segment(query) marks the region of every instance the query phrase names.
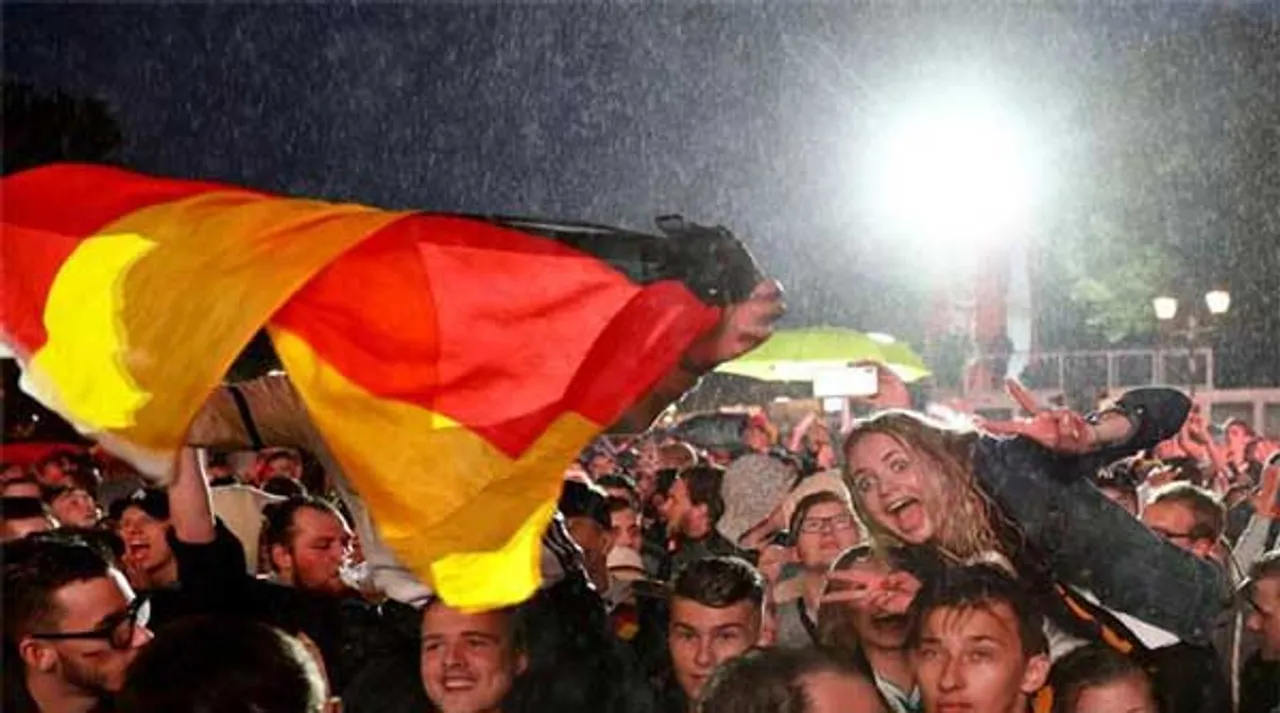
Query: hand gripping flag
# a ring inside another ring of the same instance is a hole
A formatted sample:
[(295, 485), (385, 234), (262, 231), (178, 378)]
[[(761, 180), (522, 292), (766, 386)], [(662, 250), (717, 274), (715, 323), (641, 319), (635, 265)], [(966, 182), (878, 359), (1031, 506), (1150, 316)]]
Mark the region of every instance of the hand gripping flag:
[(312, 418), (398, 558), (453, 605), (473, 610), (512, 604), (529, 596), (538, 585), (538, 539), (554, 512), (565, 466), (596, 435), (674, 369), (682, 352), (720, 317), (677, 281), (638, 285), (600, 260), (551, 240), (477, 220), (279, 197), (213, 183), (159, 179), (105, 167), (67, 164), (34, 169), (2, 180), (3, 230), (0, 255), (0, 335), (23, 364), (25, 390), (153, 477), (167, 479), (189, 424), (242, 348), (263, 325)]

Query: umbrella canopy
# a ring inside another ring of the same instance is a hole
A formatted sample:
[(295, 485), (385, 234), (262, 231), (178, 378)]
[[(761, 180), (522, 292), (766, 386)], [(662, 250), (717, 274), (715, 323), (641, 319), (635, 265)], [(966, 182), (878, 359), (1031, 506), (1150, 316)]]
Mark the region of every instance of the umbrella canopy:
[(850, 329), (834, 327), (815, 327), (780, 331), (761, 347), (735, 360), (721, 365), (716, 371), (745, 376), (767, 381), (811, 381), (822, 371), (841, 368), (856, 362), (873, 362), (888, 367), (906, 382), (913, 382), (931, 374), (922, 359), (907, 345), (887, 335), (865, 333)]

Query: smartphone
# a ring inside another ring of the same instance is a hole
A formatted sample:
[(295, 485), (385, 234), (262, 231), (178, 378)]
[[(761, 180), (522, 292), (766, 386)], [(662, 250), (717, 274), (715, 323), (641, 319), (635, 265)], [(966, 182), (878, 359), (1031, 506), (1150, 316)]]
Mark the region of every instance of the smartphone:
[(813, 382), (815, 398), (858, 398), (876, 396), (879, 391), (878, 365), (856, 365), (822, 370), (815, 374)]

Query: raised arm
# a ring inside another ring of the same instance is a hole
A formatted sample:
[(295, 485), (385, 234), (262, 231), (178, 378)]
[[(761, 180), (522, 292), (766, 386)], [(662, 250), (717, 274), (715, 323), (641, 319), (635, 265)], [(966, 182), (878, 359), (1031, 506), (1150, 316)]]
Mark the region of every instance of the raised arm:
[[(983, 437), (978, 443), (974, 472), (980, 484), (1018, 524), (1030, 544), (1045, 558), (1056, 578), (1093, 592), (1105, 606), (1137, 617), (1191, 642), (1205, 642), (1228, 596), (1222, 569), (1163, 540), (1106, 497), (1079, 474), (1087, 468), (1080, 454), (1073, 456), (1050, 451), (1028, 431), (1015, 438)], [(1086, 437), (1095, 445), (1088, 459), (1108, 463), (1150, 446), (1177, 432), (1191, 402), (1176, 390), (1144, 389), (1125, 395), (1114, 409), (1082, 419), (1094, 432), (1072, 441), (1070, 432), (1063, 434), (1067, 443), (1082, 443)]]

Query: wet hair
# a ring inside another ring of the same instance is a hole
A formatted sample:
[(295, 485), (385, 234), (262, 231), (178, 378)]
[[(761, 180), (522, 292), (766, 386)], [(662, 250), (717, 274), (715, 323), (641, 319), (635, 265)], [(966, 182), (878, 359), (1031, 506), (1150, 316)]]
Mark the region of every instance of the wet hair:
[(299, 641), (263, 623), (236, 617), (200, 617), (179, 621), (165, 628), (149, 645), (141, 650), (132, 665), (118, 700), (120, 710), (141, 713), (160, 713), (170, 711), (199, 711), (203, 713), (238, 713), (245, 710), (266, 713), (319, 713), (325, 704), (325, 685), (317, 662)]
[(765, 582), (760, 573), (745, 560), (735, 557), (710, 557), (692, 561), (680, 570), (670, 586), (672, 598), (683, 598), (711, 608), (725, 608), (743, 601), (749, 601), (758, 608), (763, 605), (765, 593)]
[(306, 488), (297, 480), (284, 476), (277, 475), (267, 479), (261, 484), (260, 490), (269, 494), (287, 498), (294, 497), (304, 497), (308, 494)]
[(1226, 522), (1226, 511), (1221, 501), (1209, 491), (1186, 482), (1174, 482), (1158, 488), (1151, 494), (1147, 507), (1166, 503), (1183, 505), (1191, 512), (1194, 524), (1187, 534), (1193, 540), (1216, 540), (1222, 536)]
[[(828, 490), (824, 490), (809, 494), (800, 500), (793, 511), (788, 530), (791, 542), (794, 543), (800, 532), (800, 527), (808, 513), (815, 506), (825, 504), (840, 504), (852, 511), (850, 502), (836, 493)], [(860, 523), (855, 522), (855, 527), (861, 528)]]
[(295, 520), (298, 510), (306, 508), (333, 515), (346, 525), (346, 522), (341, 513), (329, 502), (321, 498), (313, 496), (300, 496), (289, 498), (282, 502), (268, 504), (263, 510), (265, 522), (262, 532), (262, 543), (269, 548), (275, 544), (290, 548), (296, 535)]
[(915, 460), (922, 459), (936, 467), (940, 475), (936, 483), (942, 502), (933, 504), (934, 508), (945, 508), (946, 512), (932, 513), (937, 523), (936, 545), (954, 558), (962, 560), (993, 551), (1007, 552), (1013, 548), (996, 533), (1016, 530), (1004, 518), (1002, 511), (976, 484), (973, 474), (973, 454), (980, 435), (975, 431), (958, 429), (916, 412), (892, 410), (856, 422), (842, 449), (846, 461), (845, 478), (853, 498), (855, 510), (873, 538), (890, 546), (903, 544), (867, 512), (854, 477), (851, 453), (863, 439), (872, 434), (887, 436), (909, 450)]
[(1259, 580), (1276, 577), (1280, 577), (1280, 546), (1264, 553), (1250, 565), (1245, 586), (1245, 590), (1252, 596), (1254, 587)]
[(827, 673), (860, 678), (872, 690), (875, 685), (865, 670), (850, 662), (818, 649), (783, 649), (753, 650), (720, 666), (706, 685), (697, 708), (698, 713), (807, 713), (811, 704), (805, 681), (812, 676)]
[(564, 482), (557, 508), (567, 518), (588, 518), (608, 531), (612, 526), (607, 494), (595, 486), (574, 480), (568, 480)]
[(622, 474), (614, 473), (597, 478), (594, 484), (603, 489), (620, 489), (626, 491), (628, 494), (627, 498), (633, 501), (639, 507), (640, 497), (639, 491), (634, 480), (628, 476)]
[(1048, 653), (1048, 644), (1043, 629), (1044, 618), (1021, 583), (996, 567), (984, 564), (949, 568), (939, 575), (927, 578), (909, 609), (908, 622), (907, 649), (916, 650), (920, 647), (923, 629), (929, 615), (940, 609), (953, 609), (965, 611), (982, 610), (990, 611), (995, 605), (1004, 604), (1011, 609), (1017, 621), (1022, 652), (1027, 658)]
[(1099, 644), (1090, 644), (1077, 649), (1055, 662), (1050, 673), (1048, 684), (1053, 693), (1052, 713), (1074, 713), (1081, 696), (1087, 689), (1134, 677), (1142, 681), (1153, 701), (1156, 700), (1148, 674), (1135, 659), (1105, 645)]
[(716, 466), (704, 465), (698, 465), (681, 471), (679, 476), (686, 484), (691, 502), (695, 505), (703, 505), (707, 507), (709, 521), (714, 526), (722, 516), (726, 507), (722, 494), (722, 486), (724, 474), (724, 470)]
[(100, 551), (80, 541), (53, 537), (28, 537), (4, 543), (2, 547), (4, 605), (2, 611), (5, 646), (16, 646), (23, 636), (39, 631), (52, 629), (60, 610), (54, 598), (61, 589), (72, 583), (106, 577), (112, 567)]

